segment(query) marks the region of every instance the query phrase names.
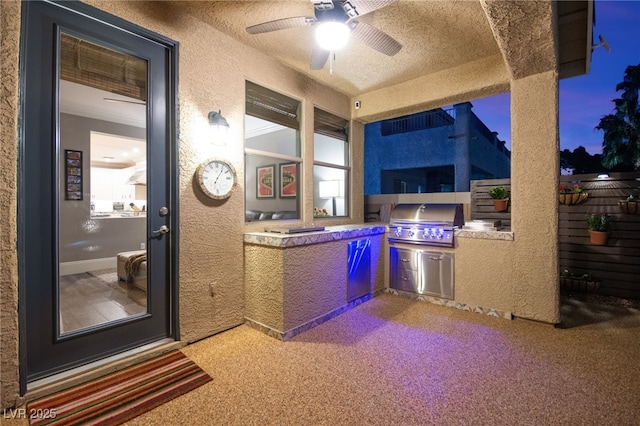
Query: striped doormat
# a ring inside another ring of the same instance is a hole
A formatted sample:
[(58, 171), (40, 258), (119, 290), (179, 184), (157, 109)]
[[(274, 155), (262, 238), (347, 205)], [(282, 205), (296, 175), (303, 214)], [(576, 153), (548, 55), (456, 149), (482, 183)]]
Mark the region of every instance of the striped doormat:
[(209, 375), (178, 350), (168, 354), (128, 368), (83, 385), (78, 386), (54, 395), (31, 402), (27, 407), (27, 413), (40, 418), (30, 418), (30, 425), (116, 425), (121, 424), (174, 398), (190, 391), (212, 380)]

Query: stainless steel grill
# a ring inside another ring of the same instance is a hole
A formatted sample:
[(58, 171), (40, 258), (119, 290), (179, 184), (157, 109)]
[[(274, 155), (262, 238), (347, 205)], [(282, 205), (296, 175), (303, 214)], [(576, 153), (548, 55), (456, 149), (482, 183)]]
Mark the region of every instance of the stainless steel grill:
[(391, 212), (388, 238), (389, 242), (396, 242), (431, 246), (454, 247), (454, 229), (464, 226), (464, 220), (462, 204), (399, 204)]

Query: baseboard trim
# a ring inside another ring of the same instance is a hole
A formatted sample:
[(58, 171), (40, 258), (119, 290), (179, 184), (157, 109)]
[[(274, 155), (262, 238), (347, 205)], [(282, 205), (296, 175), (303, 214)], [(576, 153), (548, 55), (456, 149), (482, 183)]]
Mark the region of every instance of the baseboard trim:
[(62, 276), (104, 269), (116, 268), (116, 257), (103, 258), (67, 262), (60, 263), (60, 275)]

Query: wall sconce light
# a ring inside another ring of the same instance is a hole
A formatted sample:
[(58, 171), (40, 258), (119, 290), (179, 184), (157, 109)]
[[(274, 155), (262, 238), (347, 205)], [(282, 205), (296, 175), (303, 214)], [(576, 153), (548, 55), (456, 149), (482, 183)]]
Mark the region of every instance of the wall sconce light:
[(209, 124), (211, 136), (213, 140), (214, 144), (221, 145), (225, 145), (227, 141), (221, 140), (221, 136), (227, 132), (230, 127), (228, 122), (221, 114), (221, 109), (217, 112), (213, 111), (209, 112), (208, 117)]
[(340, 197), (340, 181), (336, 180), (332, 180), (328, 181), (319, 181), (319, 197), (323, 199), (332, 199), (332, 216), (336, 216), (336, 197)]
[(209, 112), (208, 117), (209, 122), (210, 126), (214, 127), (215, 126), (219, 128), (224, 127), (228, 129), (230, 126), (228, 122), (221, 114), (221, 109), (217, 112), (213, 111)]
[(606, 173), (601, 173), (597, 175), (598, 179), (604, 179), (609, 178), (609, 175)]

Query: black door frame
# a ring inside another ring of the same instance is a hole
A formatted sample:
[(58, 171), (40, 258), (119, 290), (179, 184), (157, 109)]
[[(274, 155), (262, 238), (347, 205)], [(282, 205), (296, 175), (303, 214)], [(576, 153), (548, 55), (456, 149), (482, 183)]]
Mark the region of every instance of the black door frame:
[[(29, 48), (25, 42), (30, 25), (27, 18), (29, 8), (45, 5), (56, 13), (76, 15), (103, 23), (162, 46), (168, 53), (166, 64), (168, 77), (166, 81), (166, 126), (168, 157), (166, 168), (168, 186), (166, 196), (170, 214), (165, 220), (171, 231), (162, 238), (168, 238), (168, 268), (170, 285), (168, 297), (168, 323), (166, 327), (169, 337), (179, 341), (179, 326), (178, 299), (179, 295), (178, 270), (179, 213), (178, 192), (179, 184), (177, 95), (178, 79), (178, 43), (170, 39), (88, 5), (74, 1), (46, 1), (22, 3), (20, 65), (19, 75), (20, 81), (18, 152), (18, 177), (19, 182), (17, 190), (18, 235), (17, 244), (18, 251), (19, 295), (18, 301), (19, 315), (19, 350), (20, 392), (23, 396), (26, 392), (29, 379), (27, 368), (27, 290), (25, 277), (28, 273), (26, 259), (43, 246), (48, 250), (58, 250), (47, 245), (47, 241), (56, 241), (57, 221), (48, 224), (42, 229), (52, 229), (54, 235), (43, 235), (42, 241), (33, 241), (33, 232), (30, 241), (26, 228), (38, 212), (28, 210), (26, 199), (25, 177), (35, 173), (41, 181), (46, 182), (52, 179), (38, 170), (50, 171), (52, 166), (47, 161), (48, 155), (40, 155), (27, 157), (25, 147), (25, 123), (27, 98), (25, 94), (26, 74), (25, 57)], [(38, 123), (29, 122), (28, 126), (48, 124), (53, 126), (57, 118), (44, 115), (40, 118)], [(90, 360), (94, 361), (132, 348), (128, 347)], [(147, 227), (155, 226), (149, 219)], [(57, 277), (50, 277), (57, 283)]]

